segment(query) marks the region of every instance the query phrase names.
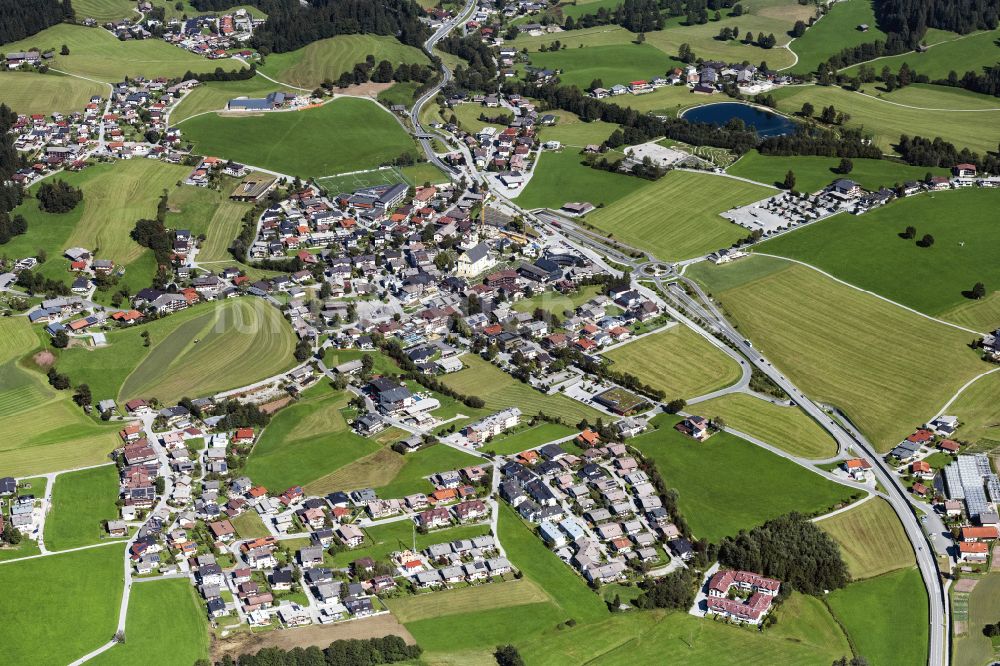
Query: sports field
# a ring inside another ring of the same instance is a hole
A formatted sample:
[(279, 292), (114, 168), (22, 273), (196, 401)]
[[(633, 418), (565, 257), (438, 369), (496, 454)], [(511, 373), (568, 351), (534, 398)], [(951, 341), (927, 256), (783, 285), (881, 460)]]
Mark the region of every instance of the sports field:
[(228, 195), (239, 181), (235, 178), (221, 177), (220, 188), (184, 187), (171, 189), (168, 201), (168, 213), (164, 224), (170, 229), (187, 229), (195, 237), (204, 235), (206, 240), (202, 242), (197, 254), (197, 262), (202, 263), (234, 260), (228, 249), (240, 231), (244, 215), (253, 208), (252, 204), (232, 201)]
[(97, 543), (108, 536), (102, 521), (118, 519), (119, 515), (116, 505), (119, 492), (119, 477), (116, 465), (104, 466), (62, 474), (57, 477), (52, 495), (52, 503), (45, 522), (45, 545), (50, 550), (64, 550)]
[(522, 193), (515, 201), (520, 206), (527, 209), (547, 207), (557, 209), (567, 202), (589, 202), (596, 206), (609, 205), (638, 191), (648, 185), (647, 181), (627, 175), (594, 169), (581, 163), (583, 157), (576, 148), (567, 147), (558, 152), (544, 151), (539, 157), (532, 176)]
[[(803, 85), (779, 88), (772, 92), (778, 102), (778, 110), (788, 113), (798, 112), (806, 101), (819, 110), (830, 105), (849, 114), (848, 127), (861, 127), (866, 134), (872, 135), (876, 144), (885, 152), (891, 153), (901, 134), (935, 137), (939, 136), (960, 148), (965, 147), (980, 153), (995, 149), (1000, 137), (1000, 110), (956, 114), (949, 110), (938, 111), (908, 108), (834, 86)], [(868, 93), (877, 93), (872, 84), (863, 89)]]
[(135, 585), (131, 592), (125, 632), (127, 640), (94, 659), (95, 666), (132, 666), (138, 662), (151, 666), (172, 666), (176, 664), (191, 664), (208, 656), (209, 638), (203, 603), (196, 596), (195, 589), (186, 579), (145, 582)]
[(178, 125), (192, 116), (206, 112), (224, 110), (229, 100), (239, 97), (262, 97), (272, 92), (282, 90), (283, 87), (258, 75), (253, 78), (244, 80), (220, 82), (203, 82), (188, 92), (171, 113), (170, 120), (172, 125)]
[(847, 511), (820, 521), (816, 524), (837, 541), (852, 578), (856, 580), (877, 576), (899, 569), (916, 565), (913, 550), (898, 519), (887, 502), (876, 496)]
[[(243, 298), (200, 305), (147, 324), (109, 333), (106, 346), (98, 348), (74, 347), (60, 352), (59, 368), (76, 383), (89, 383), (96, 400), (113, 397), (125, 400), (137, 397), (155, 397), (165, 404), (171, 404), (182, 397), (203, 396), (246, 385), (279, 373), (293, 365), (294, 335), (279, 311), (263, 300)], [(149, 331), (150, 346), (146, 348), (142, 334)]]
[(352, 433), (341, 411), (349, 402), (350, 394), (331, 390), (327, 385), (321, 383), (303, 393), (298, 401), (278, 412), (264, 430), (249, 457), (244, 472), (256, 483), (278, 492), (293, 485), (305, 485), (375, 451), (379, 447), (376, 443)]
[(399, 183), (417, 187), (422, 186), (426, 183), (439, 184), (449, 181), (447, 177), (440, 169), (429, 163), (420, 163), (415, 165), (400, 167), (386, 167), (340, 176), (328, 177), (317, 179), (317, 183), (328, 190), (333, 195), (343, 192), (352, 192), (357, 189), (378, 185)]
[(13, 664), (67, 664), (106, 643), (115, 632), (123, 585), (123, 547), (108, 546), (34, 559), (0, 566), (0, 586), (5, 592), (0, 598), (0, 614), (4, 619), (4, 661)]
[[(807, 514), (821, 513), (850, 498), (854, 490), (832, 482), (788, 460), (725, 432), (716, 433), (703, 444), (688, 438), (673, 428), (679, 417), (663, 415), (653, 419), (659, 428), (633, 438), (630, 443), (656, 464), (667, 485), (678, 490), (680, 509), (696, 537), (717, 541), (726, 535), (734, 535), (741, 529), (748, 529), (792, 510)], [(767, 492), (755, 492), (762, 488), (768, 488)]]
[(982, 630), (985, 625), (995, 623), (994, 617), (1000, 616), (1000, 574), (993, 573), (976, 578), (976, 585), (972, 592), (960, 593), (952, 589), (954, 628), (954, 647), (952, 663), (956, 666), (980, 666), (991, 662), (995, 657), (995, 649), (991, 638), (984, 636)]
[[(592, 421), (601, 415), (598, 411), (563, 395), (546, 395), (518, 381), (492, 364), (473, 354), (466, 354), (461, 357), (466, 368), (456, 373), (446, 375), (441, 378), (447, 386), (462, 394), (479, 396), (485, 401), (487, 410), (496, 411), (517, 405), (521, 409), (525, 417), (529, 417), (541, 411), (550, 416), (563, 418), (567, 423), (575, 424), (586, 418)], [(468, 414), (469, 410), (462, 405), (458, 410)]]
[[(399, 498), (419, 492), (432, 493), (435, 487), (426, 477), (436, 473), (459, 469), (472, 465), (480, 464), (480, 459), (445, 445), (434, 445), (403, 456), (403, 465), (390, 483), (374, 489), (381, 498)], [(361, 486), (343, 487), (339, 490), (352, 490)]]
[[(49, 65), (54, 69), (98, 80), (110, 82), (120, 81), (124, 76), (169, 77), (182, 77), (187, 71), (198, 72), (213, 71), (217, 65), (227, 69), (240, 69), (244, 65), (235, 61), (208, 61), (190, 52), (157, 39), (121, 41), (102, 28), (91, 28), (63, 23), (51, 27), (21, 41), (3, 45), (4, 52), (25, 51), (36, 47), (42, 51), (53, 50), (57, 53)], [(58, 55), (63, 44), (69, 47), (70, 56)]]
[[(887, 35), (877, 28), (872, 2), (868, 0), (851, 0), (835, 3), (819, 21), (807, 29), (804, 35), (792, 41), (790, 47), (798, 57), (798, 62), (790, 68), (793, 72), (804, 73), (814, 72), (820, 64), (844, 49), (879, 40), (884, 42)], [(857, 27), (865, 23), (869, 29), (863, 33)]]
[[(874, 292), (920, 311), (983, 331), (995, 329), (997, 322), (994, 300), (1000, 296), (1000, 263), (995, 260), (1000, 250), (1000, 227), (996, 223), (996, 212), (1000, 206), (1000, 192), (991, 189), (967, 188), (962, 190), (928, 193), (902, 199), (861, 216), (839, 215), (760, 245), (760, 251), (804, 261), (854, 285)], [(914, 241), (900, 238), (899, 234), (912, 224), (917, 230), (917, 238), (930, 233), (936, 240), (931, 248), (918, 247)], [(987, 289), (987, 297), (978, 302), (965, 295), (976, 282), (983, 282)]]
[(730, 245), (747, 234), (746, 230), (720, 217), (721, 212), (762, 199), (774, 193), (771, 189), (716, 175), (677, 171), (673, 171), (610, 206), (590, 213), (586, 218), (589, 224), (617, 239), (648, 251), (660, 259), (671, 261), (695, 257)]
[(686, 399), (702, 395), (735, 383), (742, 375), (740, 367), (735, 361), (695, 332), (682, 325), (675, 325), (667, 330), (649, 335), (624, 345), (603, 355), (612, 362), (612, 369), (636, 375), (642, 382), (664, 391), (668, 400), (678, 397)]
[[(941, 41), (921, 53), (911, 53), (883, 58), (874, 63), (877, 72), (884, 66), (888, 66), (895, 73), (905, 61), (916, 73), (926, 75), (932, 80), (946, 78), (951, 70), (955, 71), (960, 78), (968, 71), (982, 72), (982, 68), (995, 65), (1000, 57), (1000, 46), (996, 43), (1000, 35), (1000, 30), (973, 33), (963, 36), (947, 33), (947, 37), (934, 41)], [(855, 74), (860, 65), (842, 70), (847, 75)]]
[(1000, 402), (997, 398), (1000, 394), (1000, 370), (979, 379), (962, 393), (947, 411), (960, 419), (962, 425), (958, 435), (963, 440), (994, 446), (1000, 445)]
[[(831, 592), (827, 597), (830, 608), (849, 634), (859, 654), (864, 655), (870, 663), (882, 666), (908, 666), (927, 662), (928, 607), (927, 596), (919, 573), (916, 568), (907, 568), (874, 578), (850, 584), (845, 588)], [(885, 608), (893, 608), (893, 613), (886, 613)]]
[(883, 186), (890, 188), (911, 180), (922, 181), (928, 172), (934, 175), (949, 175), (949, 170), (945, 168), (912, 166), (888, 160), (854, 159), (852, 171), (846, 176), (836, 172), (840, 162), (839, 158), (808, 156), (763, 156), (754, 150), (745, 154), (728, 169), (727, 173), (771, 185), (781, 185), (788, 170), (792, 170), (796, 178), (796, 188), (801, 191), (814, 192), (830, 185), (833, 181), (845, 177), (857, 182), (865, 189), (876, 190)]
[(234, 115), (208, 114), (189, 119), (183, 127), (185, 137), (195, 144), (195, 150), (288, 174), (306, 177), (335, 175), (349, 171), (373, 168), (391, 161), (404, 153), (416, 154), (416, 145), (391, 114), (371, 101), (353, 98), (341, 98), (317, 108), (300, 111)]
[(0, 71), (0, 88), (3, 92), (3, 102), (17, 113), (26, 114), (42, 113), (47, 115), (56, 112), (68, 113), (76, 111), (81, 112), (94, 94), (107, 98), (108, 88), (100, 84), (54, 73), (44, 74), (16, 71)]
[(785, 407), (742, 393), (735, 393), (722, 396), (690, 407), (688, 411), (696, 411), (708, 418), (720, 416), (728, 426), (764, 441), (793, 455), (814, 459), (826, 458), (835, 455), (837, 451), (836, 442), (813, 420), (797, 407)]
[(403, 44), (391, 36), (369, 35), (350, 35), (346, 34), (313, 42), (304, 47), (290, 52), (269, 54), (261, 71), (268, 76), (289, 85), (312, 90), (325, 81), (336, 81), (342, 73), (352, 71), (355, 64), (365, 62), (367, 55), (373, 55), (377, 63), (386, 59), (395, 66), (401, 63), (430, 64), (427, 56), (417, 48)]
[[(706, 284), (742, 331), (762, 352), (813, 398), (840, 408), (856, 423), (880, 451), (886, 451), (937, 410), (966, 380), (987, 369), (968, 346), (969, 334), (925, 318), (834, 281), (809, 268), (769, 258), (754, 257), (727, 267), (696, 266), (686, 274)], [(726, 274), (732, 268), (737, 279), (727, 282)]]

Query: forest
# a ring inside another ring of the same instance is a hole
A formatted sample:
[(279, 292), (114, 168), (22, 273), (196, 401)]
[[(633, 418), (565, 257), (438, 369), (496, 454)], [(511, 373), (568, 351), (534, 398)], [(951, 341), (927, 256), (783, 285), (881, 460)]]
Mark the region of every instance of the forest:
[(928, 28), (935, 28), (963, 34), (978, 30), (992, 30), (997, 27), (1000, 8), (995, 0), (876, 0), (874, 6), (878, 27), (889, 35), (887, 42), (891, 47), (895, 47), (897, 41), (908, 50), (918, 47)]
[(70, 0), (64, 0), (63, 4), (56, 0), (33, 0), (29, 3), (21, 0), (0, 0), (0, 45), (21, 40), (37, 33), (68, 18), (72, 18), (73, 12)]

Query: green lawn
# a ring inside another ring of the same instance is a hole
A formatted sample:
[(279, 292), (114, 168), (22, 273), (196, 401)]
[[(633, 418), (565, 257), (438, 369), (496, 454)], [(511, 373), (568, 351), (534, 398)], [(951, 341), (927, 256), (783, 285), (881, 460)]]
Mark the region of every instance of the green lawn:
[[(827, 598), (830, 608), (849, 634), (859, 654), (867, 658), (868, 662), (880, 666), (907, 666), (927, 662), (928, 622), (927, 595), (917, 568), (908, 568), (864, 581), (852, 583), (845, 588), (831, 592)], [(887, 607), (893, 608), (892, 614), (884, 612)]]
[(342, 98), (313, 109), (293, 112), (238, 115), (208, 114), (189, 119), (183, 126), (184, 137), (193, 142), (197, 152), (232, 159), (256, 166), (303, 177), (316, 177), (375, 167), (391, 161), (404, 153), (417, 154), (414, 142), (390, 114), (373, 102), (354, 98)]
[(725, 395), (690, 407), (709, 418), (717, 416), (722, 417), (727, 425), (795, 455), (815, 459), (833, 456), (837, 453), (836, 442), (812, 419), (797, 407), (785, 407), (742, 393)]
[(587, 223), (616, 239), (649, 251), (659, 259), (671, 261), (699, 256), (730, 245), (747, 234), (744, 229), (722, 218), (719, 214), (732, 208), (748, 204), (773, 194), (773, 190), (741, 181), (708, 174), (674, 171), (655, 182), (647, 184), (637, 192), (603, 209), (595, 211), (586, 216)]
[(915, 566), (914, 553), (898, 518), (885, 500), (877, 497), (866, 501), (856, 507), (832, 517), (821, 520), (816, 524), (837, 541), (852, 578), (856, 580), (876, 576), (905, 567)]
[(329, 370), (338, 365), (352, 361), (361, 359), (365, 356), (370, 356), (373, 362), (372, 373), (380, 375), (399, 375), (402, 371), (391, 358), (378, 351), (367, 352), (353, 349), (338, 349), (331, 347), (324, 350), (324, 363)]
[(259, 515), (255, 511), (249, 510), (231, 519), (231, 523), (241, 539), (248, 539), (260, 537), (265, 537), (270, 534)]
[(194, 588), (187, 579), (146, 582), (135, 585), (131, 593), (125, 632), (127, 641), (96, 657), (93, 663), (100, 666), (131, 666), (138, 661), (149, 666), (171, 666), (177, 664), (192, 664), (209, 656), (209, 637), (204, 605), (196, 595)]
[(368, 538), (362, 547), (351, 550), (344, 550), (333, 556), (331, 562), (333, 566), (346, 567), (355, 560), (364, 557), (370, 557), (378, 561), (386, 561), (393, 552), (412, 549), (415, 541), (417, 551), (425, 549), (431, 545), (462, 539), (469, 539), (489, 533), (489, 525), (467, 525), (432, 531), (426, 534), (416, 533), (414, 523), (408, 520), (404, 520), (364, 529)]
[(425, 477), (440, 472), (454, 470), (481, 463), (478, 458), (448, 446), (438, 444), (404, 456), (404, 464), (392, 481), (386, 485), (375, 489), (380, 498), (400, 498), (417, 492), (430, 493), (436, 488)]
[[(790, 47), (798, 57), (798, 61), (791, 69), (796, 72), (803, 73), (814, 72), (820, 63), (839, 53), (844, 49), (878, 40), (885, 42), (886, 35), (877, 27), (872, 3), (868, 0), (850, 0), (835, 3), (821, 19), (806, 31), (803, 36), (793, 41)], [(869, 28), (866, 33), (857, 29), (860, 24), (867, 24)]]
[(264, 430), (250, 455), (244, 471), (255, 483), (261, 484), (278, 493), (291, 485), (304, 485), (375, 451), (379, 447), (376, 443), (353, 433), (341, 412), (351, 397), (345, 392), (332, 391), (326, 384), (322, 383), (304, 392), (298, 401), (278, 412)]
[[(1000, 227), (996, 223), (996, 211), (1000, 203), (1000, 192), (988, 189), (969, 188), (960, 190), (924, 194), (899, 200), (862, 216), (840, 215), (772, 240), (760, 246), (761, 251), (797, 259), (818, 267), (852, 284), (879, 294), (925, 313), (949, 319), (978, 330), (991, 330), (997, 326), (995, 301), (1000, 298), (1000, 263), (994, 260), (1000, 250)], [(921, 248), (913, 241), (898, 236), (910, 224), (917, 229), (917, 239), (928, 233), (936, 240), (931, 248)], [(987, 286), (987, 297), (977, 303), (964, 295), (978, 281)]]
[(795, 173), (797, 190), (815, 192), (830, 185), (834, 180), (845, 177), (857, 182), (866, 189), (876, 190), (882, 187), (892, 187), (910, 180), (923, 180), (927, 173), (935, 175), (949, 175), (949, 169), (912, 166), (888, 160), (854, 159), (852, 171), (846, 176), (835, 171), (840, 163), (839, 158), (807, 156), (763, 156), (753, 150), (744, 155), (728, 169), (727, 173), (771, 185), (780, 185), (789, 169)]
[(602, 292), (601, 286), (585, 286), (575, 291), (565, 295), (549, 291), (545, 291), (528, 298), (521, 299), (513, 304), (513, 309), (518, 312), (533, 313), (536, 308), (542, 308), (561, 317), (566, 310), (574, 310)]
[(101, 84), (52, 73), (44, 75), (32, 72), (5, 71), (0, 73), (0, 90), (3, 90), (4, 102), (15, 112), (25, 114), (50, 114), (56, 112), (68, 113), (76, 111), (81, 113), (93, 94), (107, 98), (107, 88)]
[(116, 502), (119, 494), (118, 471), (115, 465), (106, 465), (100, 467), (62, 474), (57, 477), (52, 496), (52, 505), (45, 522), (45, 545), (50, 550), (64, 550), (97, 543), (108, 536), (102, 522), (119, 518)]
[[(680, 509), (696, 537), (717, 541), (742, 529), (748, 529), (793, 510), (808, 514), (821, 513), (850, 498), (854, 490), (829, 481), (790, 461), (727, 433), (717, 433), (704, 443), (698, 443), (672, 428), (679, 418), (662, 415), (653, 420), (660, 428), (631, 439), (630, 443), (656, 464), (667, 485), (678, 490)], [(755, 489), (767, 488), (767, 492), (754, 492)]]
[(0, 586), (6, 592), (0, 599), (0, 614), (4, 619), (4, 660), (12, 664), (67, 664), (109, 641), (115, 631), (123, 586), (122, 546), (102, 547), (8, 564), (0, 565)]
[(573, 85), (583, 90), (589, 89), (592, 81), (599, 79), (609, 88), (616, 84), (627, 84), (631, 81), (642, 79), (647, 80), (663, 75), (668, 68), (663, 52), (649, 44), (622, 43), (622, 44), (574, 48), (553, 52), (530, 53), (531, 66), (562, 71), (558, 78), (565, 85)]
[(484, 446), (485, 450), (493, 451), (501, 455), (511, 455), (527, 449), (537, 447), (548, 442), (570, 436), (576, 433), (577, 429), (553, 423), (541, 422), (539, 424), (515, 431), (513, 434), (497, 437)]
[(676, 325), (665, 331), (652, 334), (624, 345), (604, 354), (612, 363), (615, 370), (636, 375), (642, 382), (664, 391), (668, 399), (679, 397), (689, 399), (734, 384), (742, 376), (740, 366), (731, 358), (704, 339), (701, 335), (682, 325)]
[(596, 206), (609, 205), (642, 189), (648, 182), (635, 177), (591, 168), (582, 163), (583, 157), (576, 148), (567, 147), (558, 152), (544, 151), (540, 156), (533, 175), (520, 196), (516, 198), (516, 203), (523, 208), (530, 209), (546, 207), (559, 209), (566, 202), (589, 202)]
[(971, 335), (929, 320), (857, 290), (832, 281), (812, 269), (771, 258), (753, 257), (727, 267), (701, 264), (688, 270), (687, 275), (704, 282), (745, 336), (812, 398), (840, 407), (881, 451), (887, 451), (938, 409), (969, 379), (987, 368), (967, 346)]
[(996, 398), (1000, 393), (1000, 372), (996, 372), (981, 378), (963, 392), (947, 411), (960, 419), (962, 425), (958, 435), (962, 440), (994, 445), (1000, 441), (1000, 406)]
[[(1000, 30), (993, 30), (962, 36), (951, 34), (944, 40), (928, 49), (923, 53), (909, 53), (880, 59), (874, 64), (877, 72), (884, 66), (888, 66), (894, 72), (898, 70), (904, 62), (917, 73), (926, 75), (932, 80), (947, 78), (950, 71), (955, 71), (960, 78), (968, 71), (982, 72), (982, 68), (995, 65), (1000, 58), (1000, 46), (996, 43), (1000, 35)], [(847, 75), (855, 74), (860, 65), (842, 70)]]
[(557, 124), (539, 128), (539, 138), (542, 142), (553, 140), (560, 141), (564, 147), (572, 146), (581, 149), (591, 144), (602, 144), (618, 126), (598, 120), (589, 122), (585, 122), (571, 112), (556, 109), (545, 112), (557, 117)]

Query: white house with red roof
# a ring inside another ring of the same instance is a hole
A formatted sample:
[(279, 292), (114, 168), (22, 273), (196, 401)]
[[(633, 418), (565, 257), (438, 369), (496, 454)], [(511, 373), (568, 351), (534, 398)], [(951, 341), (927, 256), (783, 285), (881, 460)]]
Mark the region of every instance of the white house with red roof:
[[(759, 624), (770, 609), (773, 599), (780, 591), (780, 581), (762, 576), (752, 572), (736, 570), (720, 570), (713, 575), (708, 584), (708, 593), (707, 604), (708, 612), (741, 622), (755, 625)], [(728, 597), (733, 587), (750, 592), (750, 596), (745, 599)]]

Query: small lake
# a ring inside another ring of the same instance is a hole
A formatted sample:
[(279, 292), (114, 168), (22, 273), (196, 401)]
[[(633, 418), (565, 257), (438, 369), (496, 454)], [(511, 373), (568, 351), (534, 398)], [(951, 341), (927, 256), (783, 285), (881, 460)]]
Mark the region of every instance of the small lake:
[(685, 120), (722, 126), (734, 118), (742, 120), (747, 127), (753, 126), (761, 137), (776, 136), (793, 133), (797, 125), (792, 121), (782, 116), (746, 104), (731, 102), (710, 104), (693, 108), (683, 113), (682, 116)]

